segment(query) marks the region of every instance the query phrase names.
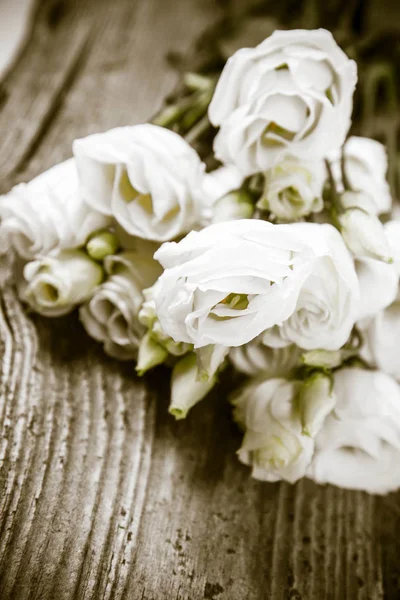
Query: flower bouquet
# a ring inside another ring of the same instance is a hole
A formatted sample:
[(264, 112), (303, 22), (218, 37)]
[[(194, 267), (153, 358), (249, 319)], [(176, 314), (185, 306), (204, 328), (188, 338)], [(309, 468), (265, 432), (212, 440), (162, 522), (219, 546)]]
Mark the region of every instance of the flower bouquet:
[(52, 168), (26, 184), (19, 184), (0, 200), (2, 251), (13, 250), (15, 278), (21, 299), (35, 312), (51, 318), (78, 310), (86, 332), (104, 346), (105, 352), (117, 359), (131, 361), (140, 377), (162, 363), (171, 368), (170, 414), (180, 420), (214, 388), (223, 369), (232, 369), (236, 388), (230, 396), (233, 417), (244, 434), (238, 458), (251, 467), (253, 476), (259, 480), (296, 482), (301, 477), (381, 494), (400, 488), (400, 355), (397, 344), (400, 321), (399, 285), (400, 265), (400, 219), (386, 179), (387, 158), (384, 146), (376, 140), (349, 134), (358, 66), (341, 50), (328, 30), (277, 30), (257, 47), (240, 49), (230, 57), (221, 73), (187, 73), (184, 83), (185, 93), (158, 113), (152, 123), (121, 127), (73, 141), (73, 158)]

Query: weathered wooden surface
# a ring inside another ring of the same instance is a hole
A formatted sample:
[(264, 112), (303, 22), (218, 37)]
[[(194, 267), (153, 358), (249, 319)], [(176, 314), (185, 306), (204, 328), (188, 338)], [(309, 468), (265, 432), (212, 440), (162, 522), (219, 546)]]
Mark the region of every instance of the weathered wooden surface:
[[(250, 480), (248, 471), (234, 457), (240, 437), (231, 423), (221, 390), (195, 409), (186, 422), (176, 423), (166, 414), (168, 386), (162, 371), (150, 376), (146, 383), (135, 378), (132, 367), (107, 359), (99, 347), (85, 336), (78, 323), (70, 318), (53, 321), (29, 317), (19, 303), (11, 284), (3, 285), (0, 319), (1, 356), (0, 401), (0, 594), (1, 600), (98, 600), (102, 599), (185, 600), (263, 600), (267, 598), (371, 599), (400, 597), (400, 494), (377, 498), (302, 481), (297, 486), (262, 484)], [(177, 77), (165, 66), (164, 55), (169, 50), (186, 51), (195, 37), (216, 19), (221, 9), (211, 0), (67, 0), (41, 3), (30, 43), (2, 88), (0, 119), (0, 174), (3, 190), (20, 179), (27, 179), (69, 155), (72, 138), (117, 125), (141, 121), (151, 116)]]

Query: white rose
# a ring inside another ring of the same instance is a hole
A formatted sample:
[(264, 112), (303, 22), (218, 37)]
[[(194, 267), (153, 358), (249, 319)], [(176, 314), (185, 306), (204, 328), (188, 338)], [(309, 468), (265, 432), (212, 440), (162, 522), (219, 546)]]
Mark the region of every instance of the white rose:
[(101, 266), (92, 260), (82, 250), (63, 250), (56, 254), (27, 263), (24, 268), (24, 281), (20, 282), (20, 297), (31, 306), (33, 310), (45, 316), (54, 317), (63, 315), (71, 311), (79, 304), (87, 300), (95, 288), (103, 280), (103, 270)]
[(80, 177), (82, 194), (86, 201), (99, 211), (114, 218), (127, 233), (146, 239), (159, 241), (170, 240), (191, 230), (204, 218), (204, 211), (208, 209), (207, 201), (204, 185), (204, 166), (197, 154), (185, 140), (175, 133), (164, 128), (148, 124), (113, 129), (105, 133), (97, 134), (75, 141), (73, 147)]
[(318, 381), (317, 388), (312, 384), (316, 394), (309, 393), (309, 388), (303, 393), (306, 384), (300, 381), (280, 379), (269, 379), (262, 382), (252, 382), (246, 385), (233, 400), (234, 408), (234, 418), (246, 432), (238, 454), (241, 461), (252, 466), (252, 475), (257, 479), (268, 481), (276, 481), (283, 479), (292, 483), (304, 476), (314, 451), (314, 442), (311, 432), (315, 435), (321, 426), (326, 416), (333, 409), (334, 397), (330, 388)]
[(318, 483), (330, 483), (344, 488), (364, 490), (371, 493), (384, 494), (400, 487), (400, 388), (393, 378), (378, 371), (369, 371), (358, 368), (347, 368), (336, 372), (334, 378), (334, 389), (338, 400), (333, 414), (328, 416), (316, 439), (316, 451), (312, 462), (306, 474)]
[(312, 268), (314, 253), (306, 241), (300, 239), (290, 225), (277, 225), (257, 220), (238, 220), (213, 225), (198, 232), (192, 232), (178, 243), (166, 243), (154, 254), (165, 269), (157, 284), (154, 297), (158, 319), (164, 332), (178, 342), (193, 343), (196, 349), (209, 345), (238, 346), (250, 341), (266, 329), (287, 319), (295, 308), (300, 290)]
[[(389, 185), (386, 179), (388, 164), (386, 149), (382, 144), (375, 140), (363, 137), (351, 136), (344, 145), (344, 170), (348, 185), (353, 192), (345, 192), (342, 200), (345, 207), (358, 207), (372, 214), (377, 215), (390, 212), (392, 203)], [(339, 192), (343, 192), (345, 188), (342, 176), (341, 151), (334, 158), (332, 162), (332, 169)]]
[(241, 49), (229, 59), (222, 73), (209, 108), (209, 117), (214, 126), (221, 126), (214, 145), (216, 156), (226, 163), (234, 163), (245, 175), (266, 170), (278, 162), (286, 153), (308, 160), (323, 158), (334, 149), (341, 147), (349, 130), (352, 108), (352, 98), (357, 78), (355, 62), (349, 59), (338, 46), (329, 32), (320, 29), (315, 31), (304, 30), (276, 31), (256, 48)]
[(282, 348), (272, 348), (265, 345), (262, 340), (262, 335), (247, 344), (238, 347), (232, 348), (229, 353), (229, 357), (236, 370), (249, 376), (261, 376), (264, 378), (273, 378), (288, 377), (296, 367), (301, 365), (300, 359), (302, 351), (294, 345), (286, 346)]
[(313, 212), (320, 212), (323, 208), (323, 201), (322, 196), (326, 173), (324, 162), (316, 160), (311, 162), (301, 161), (294, 158), (287, 158), (267, 171), (265, 175), (265, 185), (263, 194), (257, 205), (259, 208), (269, 210), (281, 221), (292, 221), (297, 220)]
[(29, 260), (42, 255), (47, 255), (52, 251), (83, 246), (91, 233), (108, 226), (108, 218), (94, 210), (84, 202), (79, 193), (78, 178), (75, 161), (70, 159), (52, 168), (33, 179), (30, 183), (17, 185), (8, 194), (0, 197), (0, 218), (2, 222), (0, 228), (3, 249), (12, 246), (22, 258)]
[(263, 335), (264, 344), (279, 348), (293, 343), (306, 350), (322, 348), (326, 350), (338, 350), (347, 340), (359, 313), (359, 286), (352, 258), (347, 249), (339, 232), (330, 225), (324, 225), (308, 223), (297, 223), (290, 226), (299, 239), (309, 243), (316, 256), (311, 273), (303, 284), (293, 312), (285, 321)]
[(121, 360), (128, 360), (137, 358), (139, 344), (146, 330), (137, 317), (144, 298), (143, 289), (154, 283), (161, 271), (160, 267), (151, 257), (132, 251), (127, 251), (117, 255), (105, 257), (104, 265), (108, 278), (95, 290), (90, 300), (80, 308), (80, 318), (87, 332), (95, 339), (103, 343), (106, 353)]

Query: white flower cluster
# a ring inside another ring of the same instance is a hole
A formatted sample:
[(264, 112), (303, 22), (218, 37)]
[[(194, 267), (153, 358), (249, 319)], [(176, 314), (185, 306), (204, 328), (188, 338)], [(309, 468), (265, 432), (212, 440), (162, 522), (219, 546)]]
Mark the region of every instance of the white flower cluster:
[(254, 478), (295, 482), (304, 475), (318, 481), (383, 494), (400, 486), (400, 355), (396, 348), (400, 327), (400, 221), (396, 221), (386, 177), (387, 161), (384, 147), (375, 140), (349, 136), (353, 97), (357, 76), (356, 64), (338, 47), (329, 31), (277, 31), (256, 48), (238, 50), (226, 63), (209, 106), (209, 120), (218, 130), (214, 139), (214, 156), (223, 164), (210, 173), (192, 146), (176, 132), (151, 124), (122, 127), (74, 141), (72, 158), (0, 198), (1, 250), (14, 249), (22, 264), (19, 286), (21, 298), (37, 313), (47, 316), (64, 315), (77, 307), (84, 328), (112, 357), (134, 361), (139, 375), (164, 362), (172, 368), (170, 413), (180, 419), (214, 387), (223, 368), (229, 365), (240, 374), (232, 400), (234, 418), (245, 433), (238, 459), (251, 466)]

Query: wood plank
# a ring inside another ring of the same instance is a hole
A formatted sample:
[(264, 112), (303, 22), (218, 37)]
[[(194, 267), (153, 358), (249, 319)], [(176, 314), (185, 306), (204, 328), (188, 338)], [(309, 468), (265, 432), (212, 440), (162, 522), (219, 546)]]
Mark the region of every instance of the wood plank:
[(80, 11), (74, 10), (75, 3), (58, 3), (59, 8), (57, 13), (55, 3), (47, 0), (39, 4), (31, 39), (20, 59), (3, 84), (2, 105), (0, 115), (0, 168), (3, 190), (10, 186), (10, 178), (33, 153), (37, 143), (58, 107), (63, 95), (72, 84), (81, 66), (91, 28), (95, 26), (88, 21), (86, 13), (86, 1), (82, 0)]
[(2, 0), (1, 9), (1, 16), (2, 22), (6, 24), (6, 27), (2, 27), (0, 43), (0, 80), (4, 78), (5, 74), (12, 68), (14, 61), (19, 55), (26, 43), (26, 39), (30, 32), (31, 28), (31, 17), (33, 16), (34, 6), (33, 0)]
[[(88, 339), (75, 319), (67, 318), (51, 321), (27, 315), (17, 300), (11, 281), (4, 285), (0, 315), (1, 362), (0, 367), (0, 599), (89, 600), (103, 599), (184, 600), (262, 600), (266, 598), (371, 599), (399, 597), (400, 496), (396, 493), (382, 499), (303, 481), (296, 485), (255, 483), (234, 455), (241, 438), (231, 420), (223, 386), (215, 390), (207, 401), (195, 408), (186, 422), (177, 423), (167, 414), (168, 384), (166, 371), (160, 370), (143, 381), (136, 379), (132, 367), (107, 358), (96, 344)], [(211, 0), (140, 1), (72, 0), (58, 3), (46, 1), (41, 4), (31, 42), (6, 82), (8, 97), (0, 114), (1, 175), (4, 184), (28, 178), (69, 155), (72, 138), (120, 124), (147, 120), (176, 82), (177, 75), (166, 67), (165, 54), (171, 50), (187, 51), (196, 36), (221, 13)]]

